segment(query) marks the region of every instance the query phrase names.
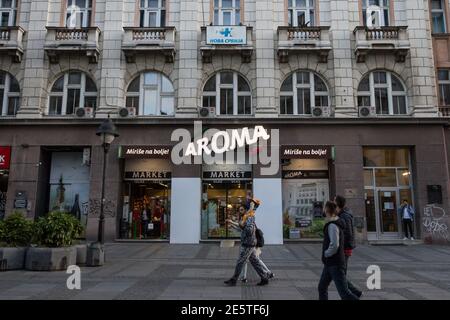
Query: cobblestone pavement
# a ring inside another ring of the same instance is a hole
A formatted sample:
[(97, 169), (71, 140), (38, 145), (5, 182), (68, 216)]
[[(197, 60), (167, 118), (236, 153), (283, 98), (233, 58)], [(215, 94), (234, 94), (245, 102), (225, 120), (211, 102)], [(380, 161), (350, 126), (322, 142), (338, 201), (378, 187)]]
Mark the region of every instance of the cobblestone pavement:
[[(0, 273), (0, 300), (11, 299), (211, 299), (254, 300), (265, 299), (304, 300), (317, 299), (317, 285), (321, 271), (320, 252), (321, 247), (317, 244), (289, 244), (281, 246), (268, 246), (263, 249), (263, 259), (275, 274), (276, 278), (267, 287), (256, 287), (257, 277), (255, 272), (249, 267), (249, 282), (235, 287), (224, 287), (223, 281), (231, 276), (236, 258), (238, 248), (222, 248), (217, 244), (185, 245), (172, 245), (161, 243), (151, 244), (147, 243), (129, 244), (118, 243), (107, 245), (107, 262), (103, 268), (82, 268), (82, 290), (67, 290), (66, 283), (68, 275), (64, 272), (40, 272), (14, 271)], [(363, 299), (443, 299), (450, 300), (450, 247), (438, 246), (414, 245), (416, 246), (358, 246), (350, 262), (349, 277), (359, 288), (365, 288)], [(382, 290), (368, 291), (366, 285), (367, 275), (366, 270), (369, 265), (379, 265), (382, 272)], [(330, 299), (339, 299), (333, 283), (330, 287)]]

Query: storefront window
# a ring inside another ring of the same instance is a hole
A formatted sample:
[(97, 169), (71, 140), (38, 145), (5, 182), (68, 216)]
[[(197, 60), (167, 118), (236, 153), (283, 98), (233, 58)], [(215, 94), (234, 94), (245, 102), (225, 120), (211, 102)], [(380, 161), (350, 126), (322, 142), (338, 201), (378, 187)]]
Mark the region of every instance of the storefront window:
[(325, 202), (330, 199), (329, 188), (329, 182), (328, 161), (325, 159), (290, 159), (284, 163), (282, 170), (283, 180), (282, 186), (283, 196), (283, 231), (285, 239), (314, 238), (319, 238), (323, 237), (323, 229), (325, 222), (323, 215), (323, 209)]
[(6, 197), (7, 193), (8, 181), (9, 171), (7, 170), (0, 170), (0, 220), (3, 220), (5, 216), (6, 212)]

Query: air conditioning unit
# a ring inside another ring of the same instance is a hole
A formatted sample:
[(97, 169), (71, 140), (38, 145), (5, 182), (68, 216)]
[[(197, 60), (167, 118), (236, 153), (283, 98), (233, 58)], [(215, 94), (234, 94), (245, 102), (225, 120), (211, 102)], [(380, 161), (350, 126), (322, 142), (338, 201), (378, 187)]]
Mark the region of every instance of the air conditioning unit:
[(135, 117), (137, 115), (136, 108), (132, 107), (129, 107), (125, 108), (121, 108), (119, 111), (119, 116), (124, 118), (129, 117)]
[(359, 108), (359, 116), (362, 117), (376, 117), (376, 107), (372, 106), (364, 106)]
[(331, 115), (331, 108), (329, 107), (314, 107), (312, 111), (312, 116), (315, 117), (330, 117)]
[(86, 107), (84, 108), (76, 108), (74, 114), (76, 117), (81, 118), (92, 118), (94, 115), (94, 109), (90, 107)]
[(216, 109), (213, 107), (208, 108), (206, 107), (202, 107), (199, 109), (199, 113), (200, 117), (206, 118), (207, 117), (214, 117), (216, 112)]

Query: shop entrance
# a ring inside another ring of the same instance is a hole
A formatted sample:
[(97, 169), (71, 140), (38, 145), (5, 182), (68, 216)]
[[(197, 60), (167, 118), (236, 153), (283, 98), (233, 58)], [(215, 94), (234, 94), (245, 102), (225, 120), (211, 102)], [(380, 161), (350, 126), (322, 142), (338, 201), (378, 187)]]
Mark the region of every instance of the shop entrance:
[(215, 182), (203, 183), (202, 227), (202, 239), (213, 239), (240, 238), (240, 231), (233, 228), (229, 228), (225, 220), (230, 219), (236, 221), (240, 220), (238, 211), (240, 206), (245, 206), (247, 201), (247, 197), (252, 191), (252, 181), (227, 182), (219, 181)]

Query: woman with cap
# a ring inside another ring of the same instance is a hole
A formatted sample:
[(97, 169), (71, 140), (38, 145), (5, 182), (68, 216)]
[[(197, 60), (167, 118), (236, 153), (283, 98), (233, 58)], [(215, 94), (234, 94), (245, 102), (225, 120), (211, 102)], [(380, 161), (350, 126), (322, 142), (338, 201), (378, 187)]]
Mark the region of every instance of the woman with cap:
[(257, 242), (256, 235), (255, 210), (260, 206), (260, 201), (255, 199), (251, 199), (248, 211), (244, 215), (239, 223), (241, 230), (241, 243), (239, 257), (236, 265), (234, 274), (232, 278), (224, 282), (226, 285), (235, 286), (238, 278), (242, 271), (247, 261), (249, 261), (262, 280), (257, 285), (262, 286), (267, 285), (271, 276), (271, 272), (265, 266), (257, 254), (256, 246)]

